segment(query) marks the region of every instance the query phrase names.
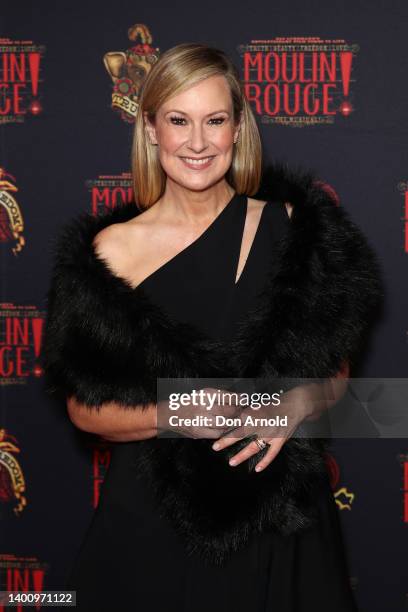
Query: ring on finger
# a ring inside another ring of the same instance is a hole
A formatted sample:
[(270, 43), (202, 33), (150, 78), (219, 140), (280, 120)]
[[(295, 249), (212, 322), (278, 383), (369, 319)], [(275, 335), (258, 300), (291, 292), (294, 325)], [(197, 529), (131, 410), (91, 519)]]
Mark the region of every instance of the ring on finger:
[(270, 443), (266, 441), (262, 438), (255, 438), (254, 442), (256, 443), (259, 449), (259, 450), (263, 450), (265, 447), (270, 446)]

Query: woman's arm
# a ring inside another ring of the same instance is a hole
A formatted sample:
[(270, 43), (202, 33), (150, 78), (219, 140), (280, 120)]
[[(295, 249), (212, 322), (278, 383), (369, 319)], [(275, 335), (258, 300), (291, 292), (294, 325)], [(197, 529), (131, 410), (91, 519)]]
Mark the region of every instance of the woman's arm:
[(106, 440), (114, 442), (122, 442), (142, 440), (157, 436), (157, 408), (156, 404), (150, 404), (146, 407), (139, 406), (126, 408), (122, 405), (115, 402), (104, 403), (98, 410), (80, 403), (73, 396), (67, 399), (67, 408), (70, 419), (75, 426), (84, 431), (102, 436)]
[(313, 421), (319, 419), (321, 414), (339, 401), (345, 395), (348, 385), (348, 381), (350, 370), (349, 362), (345, 361), (335, 376), (330, 378), (322, 383), (308, 385), (307, 387), (310, 391), (310, 395), (306, 395), (302, 402), (306, 410), (306, 421)]
[[(67, 408), (70, 420), (80, 430), (96, 434), (111, 442), (123, 442), (143, 440), (157, 436), (157, 405), (153, 403), (147, 406), (127, 407), (115, 402), (105, 403), (96, 410), (89, 406), (78, 402), (73, 395), (67, 400)], [(305, 412), (305, 420), (312, 421), (318, 419), (323, 411), (339, 401), (347, 389), (349, 372), (349, 365), (346, 361), (335, 377), (329, 379), (325, 383), (313, 384), (307, 386), (308, 393), (303, 387), (301, 402)]]

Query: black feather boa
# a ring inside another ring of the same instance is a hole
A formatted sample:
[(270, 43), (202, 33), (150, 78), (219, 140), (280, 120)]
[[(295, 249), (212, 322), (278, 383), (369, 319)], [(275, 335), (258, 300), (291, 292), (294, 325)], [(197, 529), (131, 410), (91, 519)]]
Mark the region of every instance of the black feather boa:
[[(335, 376), (346, 359), (353, 364), (379, 307), (383, 293), (380, 267), (375, 254), (361, 231), (312, 173), (275, 163), (264, 174), (264, 187), (258, 198), (291, 202), (293, 209), (287, 232), (279, 243), (277, 272), (270, 278), (261, 303), (241, 327), (237, 337), (227, 346), (209, 339), (187, 324), (173, 320), (151, 302), (141, 288), (132, 288), (124, 279), (118, 278), (94, 252), (91, 239), (105, 226), (130, 219), (140, 213), (135, 204), (126, 204), (98, 218), (84, 212), (65, 225), (54, 245), (54, 267), (47, 299), (48, 310), (42, 356), (47, 392), (64, 400), (72, 394), (81, 402), (97, 407), (106, 402), (118, 402), (130, 409), (156, 401), (156, 378), (211, 377), (220, 376), (310, 378)], [(228, 449), (214, 454), (210, 440), (179, 439), (150, 439), (135, 443), (135, 466), (154, 490), (162, 511), (183, 538), (188, 551), (199, 553), (206, 562), (222, 565), (232, 553), (246, 544), (251, 534), (270, 528), (287, 535), (314, 523), (317, 493), (328, 481), (325, 453), (328, 441), (324, 439), (292, 438), (286, 442), (272, 464), (258, 475), (252, 472), (261, 454), (231, 470), (227, 460), (246, 442), (238, 442)]]

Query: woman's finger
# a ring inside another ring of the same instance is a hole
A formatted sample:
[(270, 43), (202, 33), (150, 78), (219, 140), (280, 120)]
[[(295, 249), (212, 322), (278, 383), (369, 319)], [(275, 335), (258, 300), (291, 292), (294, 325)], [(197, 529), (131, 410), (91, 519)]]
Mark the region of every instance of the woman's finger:
[[(249, 442), (246, 447), (242, 449), (228, 461), (231, 466), (239, 465), (239, 464), (260, 452), (260, 448), (254, 439), (253, 441)], [(270, 441), (264, 438), (263, 438), (266, 442), (270, 442), (270, 447), (265, 455), (270, 457), (269, 461), (265, 463), (265, 467), (270, 463), (277, 454), (282, 446), (284, 442), (279, 442), (286, 439), (282, 438), (272, 438)], [(276, 440), (280, 441), (276, 444), (275, 440)], [(263, 465), (262, 460), (259, 464)], [(273, 453), (271, 451), (276, 448)]]
[(280, 451), (285, 442), (286, 442), (287, 438), (272, 438), (271, 440), (267, 440), (270, 444), (269, 448), (263, 458), (256, 464), (255, 471), (259, 472), (266, 468), (273, 461)]
[(251, 441), (242, 449), (228, 461), (231, 466), (235, 466), (246, 460), (260, 451), (259, 447), (255, 441)]
[(236, 443), (237, 441), (247, 437), (247, 434), (240, 433), (241, 428), (237, 428), (234, 432), (234, 436), (232, 437), (228, 435), (228, 434), (220, 438), (212, 445), (212, 449), (218, 451), (228, 447)]
[[(274, 459), (280, 451), (287, 438), (283, 437), (275, 437), (270, 439), (262, 438), (269, 443), (269, 448), (261, 460), (257, 464), (255, 468), (257, 472), (261, 471), (267, 467)], [(248, 444), (229, 460), (229, 465), (234, 466), (239, 465), (239, 464), (260, 452), (259, 446), (254, 440), (248, 443)], [(222, 438), (223, 448), (229, 446), (235, 442), (236, 438), (232, 439)]]

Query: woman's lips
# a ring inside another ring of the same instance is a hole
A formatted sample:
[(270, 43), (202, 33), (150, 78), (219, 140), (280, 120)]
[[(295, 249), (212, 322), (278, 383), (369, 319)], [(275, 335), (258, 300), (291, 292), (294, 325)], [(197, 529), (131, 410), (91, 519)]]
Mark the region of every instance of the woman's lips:
[(187, 167), (195, 170), (199, 170), (204, 169), (209, 167), (215, 156), (208, 156), (204, 158), (202, 158), (199, 160), (194, 160), (194, 158), (183, 157), (179, 157), (182, 161)]

